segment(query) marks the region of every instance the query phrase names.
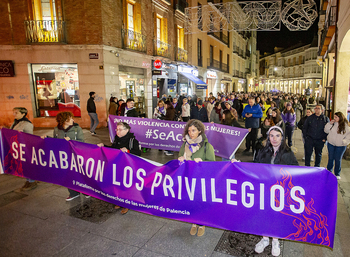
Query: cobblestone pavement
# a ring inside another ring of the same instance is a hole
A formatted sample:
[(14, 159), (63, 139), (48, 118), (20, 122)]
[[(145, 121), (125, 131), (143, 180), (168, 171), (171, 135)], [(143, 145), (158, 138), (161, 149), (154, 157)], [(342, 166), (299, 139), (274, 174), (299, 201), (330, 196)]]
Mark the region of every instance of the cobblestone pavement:
[[(7, 175), (0, 175), (0, 256), (85, 256), (150, 256), (154, 257), (169, 256), (207, 256), (218, 257), (241, 256), (272, 256), (267, 248), (263, 254), (255, 254), (252, 248), (259, 238), (253, 235), (242, 234), (208, 227), (203, 237), (191, 236), (189, 232), (191, 224), (157, 217), (133, 211), (129, 211), (126, 215), (121, 215), (120, 211), (113, 209), (114, 205), (93, 198), (87, 199), (83, 196), (70, 202), (64, 201), (68, 193), (66, 188), (57, 185), (41, 182), (37, 188), (31, 191), (23, 192), (18, 189), (24, 184), (25, 179)], [(281, 240), (281, 256), (302, 256), (313, 257), (330, 256), (343, 257), (350, 256), (350, 221), (349, 217), (350, 209), (350, 161), (342, 160), (342, 178), (339, 182), (338, 199), (338, 210), (334, 249), (303, 243)], [(96, 144), (102, 142), (110, 145), (107, 127), (96, 130), (98, 136), (91, 136), (88, 130), (84, 130), (84, 135), (87, 143)], [(163, 163), (178, 157), (176, 152), (174, 156), (167, 156), (161, 151), (153, 149), (141, 156), (158, 162)], [(300, 130), (296, 130), (294, 136), (293, 147), (300, 165), (303, 165), (303, 147)], [(252, 160), (252, 156), (246, 156), (242, 154), (244, 147), (244, 143), (236, 153), (236, 158), (246, 162)], [(35, 129), (35, 135), (52, 135), (52, 129)], [(321, 165), (325, 168), (327, 161), (327, 150), (325, 146)], [(222, 161), (218, 156), (216, 161)]]

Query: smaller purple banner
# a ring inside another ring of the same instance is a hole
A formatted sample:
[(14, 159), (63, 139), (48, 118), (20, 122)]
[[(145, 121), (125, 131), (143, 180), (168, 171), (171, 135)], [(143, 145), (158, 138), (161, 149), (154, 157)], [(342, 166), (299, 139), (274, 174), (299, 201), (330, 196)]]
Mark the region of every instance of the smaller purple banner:
[[(184, 122), (168, 121), (142, 118), (126, 117), (110, 115), (108, 124), (111, 141), (113, 141), (116, 134), (116, 126), (117, 122), (125, 122), (129, 124), (131, 128), (131, 132), (134, 133), (136, 138), (142, 147), (158, 149), (164, 150), (179, 151), (183, 142), (182, 137), (186, 123)], [(247, 129), (240, 128), (212, 123), (204, 123), (206, 130), (206, 136), (210, 144), (214, 147), (215, 155), (228, 159), (235, 154), (236, 151), (239, 147), (248, 133)]]

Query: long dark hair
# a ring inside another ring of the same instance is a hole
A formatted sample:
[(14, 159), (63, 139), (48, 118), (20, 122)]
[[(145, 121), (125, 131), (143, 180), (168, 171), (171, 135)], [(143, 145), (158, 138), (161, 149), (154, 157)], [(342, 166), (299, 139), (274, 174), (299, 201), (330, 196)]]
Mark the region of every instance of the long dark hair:
[(340, 134), (345, 134), (346, 132), (346, 126), (345, 128), (346, 124), (348, 127), (348, 122), (343, 113), (341, 112), (336, 112), (335, 115), (339, 117), (338, 128), (338, 129), (337, 133)]
[(291, 106), (291, 110), (288, 110), (287, 108), (287, 104), (286, 107), (284, 109), (283, 113), (286, 113), (284, 114), (289, 113), (294, 114), (294, 110)]
[(163, 103), (167, 105), (167, 109), (166, 107), (167, 111), (169, 109), (174, 109), (174, 108), (172, 104), (169, 100), (168, 100)]
[(224, 125), (232, 126), (232, 122), (233, 122), (235, 118), (232, 114), (230, 110), (225, 110), (223, 113), (224, 116), (225, 114), (225, 119), (222, 119), (221, 123)]
[(275, 163), (281, 163), (281, 156), (286, 152), (287, 152), (291, 151), (287, 144), (286, 143), (284, 136), (280, 129), (276, 128), (272, 128), (267, 135), (267, 138), (265, 147), (259, 151), (258, 156), (256, 159), (264, 159), (268, 156), (272, 156), (274, 154), (274, 150), (269, 138), (269, 134), (272, 130), (281, 133), (282, 137), (281, 144), (279, 147), (278, 151), (277, 149), (277, 154), (275, 158)]
[(275, 112), (276, 112), (276, 117), (273, 117), (271, 113), (271, 115), (274, 122), (276, 124), (280, 121), (282, 120), (281, 115), (281, 114), (280, 110), (276, 107), (271, 110)]

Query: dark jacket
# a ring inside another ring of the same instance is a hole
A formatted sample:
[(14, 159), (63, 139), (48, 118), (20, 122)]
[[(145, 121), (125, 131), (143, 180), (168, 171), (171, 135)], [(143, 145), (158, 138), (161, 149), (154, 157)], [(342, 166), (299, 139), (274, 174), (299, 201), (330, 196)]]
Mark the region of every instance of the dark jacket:
[(297, 127), (301, 130), (303, 130), (303, 127), (305, 122), (308, 117), (309, 116), (305, 116), (301, 118), (297, 125)]
[[(232, 127), (245, 128), (241, 126), (237, 120), (238, 119), (233, 119), (231, 125)], [(225, 125), (227, 124), (223, 124), (221, 125)]]
[[(203, 146), (191, 156), (191, 160), (193, 160), (196, 158), (201, 158), (203, 162), (204, 161), (215, 161), (215, 154), (213, 146), (209, 143), (207, 139), (204, 139)], [(186, 142), (184, 142), (181, 147), (179, 153), (179, 157), (183, 156), (184, 155), (185, 147)]]
[(125, 109), (125, 110), (124, 114), (126, 111), (126, 115), (125, 113), (124, 116), (129, 117), (137, 117), (139, 116), (135, 108), (133, 108), (127, 111), (126, 107)]
[[(287, 165), (299, 165), (299, 164), (293, 152), (289, 149), (289, 150), (282, 152), (277, 151), (277, 154), (274, 161), (274, 164)], [(273, 155), (273, 150), (271, 149), (268, 153), (264, 152), (264, 150), (260, 150), (256, 156), (254, 162), (258, 163), (262, 163), (271, 164), (271, 159)]]
[(263, 115), (263, 113), (260, 106), (256, 104), (252, 106), (248, 105), (246, 105), (242, 113), (242, 116), (245, 117), (245, 114), (252, 114), (252, 117), (246, 118), (245, 123), (245, 127), (248, 128), (259, 128), (259, 120)]
[(197, 119), (203, 122), (208, 122), (208, 116), (207, 111), (203, 106), (200, 110), (197, 105), (191, 109), (191, 114), (190, 118), (193, 119)]
[(130, 151), (130, 153), (139, 156), (141, 156), (141, 151), (139, 147), (139, 143), (135, 138), (134, 134), (130, 132), (129, 132), (123, 137), (121, 137), (121, 138), (116, 135), (114, 139), (113, 144), (109, 147), (111, 148), (120, 149), (124, 147)]
[(54, 128), (53, 137), (56, 138), (63, 139), (64, 137), (68, 137), (72, 140), (83, 142), (84, 142), (84, 137), (82, 128), (76, 123), (73, 123), (73, 125), (68, 127), (67, 129), (63, 129), (63, 128), (58, 126)]
[(327, 139), (327, 135), (324, 131), (324, 129), (325, 125), (329, 122), (329, 118), (325, 116), (322, 113), (320, 116), (316, 116), (316, 114), (311, 114), (306, 120), (303, 126), (303, 134), (305, 138), (310, 138), (314, 140), (325, 140)]
[(96, 106), (94, 100), (94, 98), (90, 97), (87, 102), (87, 112), (90, 113), (96, 113)]

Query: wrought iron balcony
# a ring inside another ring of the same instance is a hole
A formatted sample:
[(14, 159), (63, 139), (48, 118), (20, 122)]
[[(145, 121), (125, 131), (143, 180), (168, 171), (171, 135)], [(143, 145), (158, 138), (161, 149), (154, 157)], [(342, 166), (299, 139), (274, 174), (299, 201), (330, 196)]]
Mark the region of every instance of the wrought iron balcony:
[(208, 57), (207, 62), (208, 66), (207, 67), (209, 70), (210, 68), (214, 69), (224, 72), (228, 72), (228, 65), (216, 60), (209, 58)]
[(27, 43), (66, 43), (65, 21), (45, 20), (27, 20), (29, 21), (24, 21), (26, 36)]
[(239, 71), (237, 70), (233, 70), (233, 77), (239, 77)]
[(146, 36), (134, 31), (130, 30), (122, 29), (122, 39), (123, 37), (122, 44), (122, 48), (146, 53), (147, 50), (146, 45)]
[(175, 48), (176, 54), (175, 53), (176, 59), (176, 61), (187, 62), (187, 51), (181, 48), (177, 47)]
[(228, 46), (229, 44), (229, 37), (222, 32), (208, 32), (207, 34), (212, 36), (219, 40)]
[(168, 44), (159, 40), (154, 39), (154, 56), (162, 56), (168, 58), (172, 57), (171, 56), (170, 51), (171, 45)]
[(244, 78), (243, 74), (244, 73), (240, 71), (239, 73), (239, 77), (242, 78)]
[(235, 45), (233, 45), (233, 53), (237, 53), (238, 55), (239, 51), (239, 47)]

